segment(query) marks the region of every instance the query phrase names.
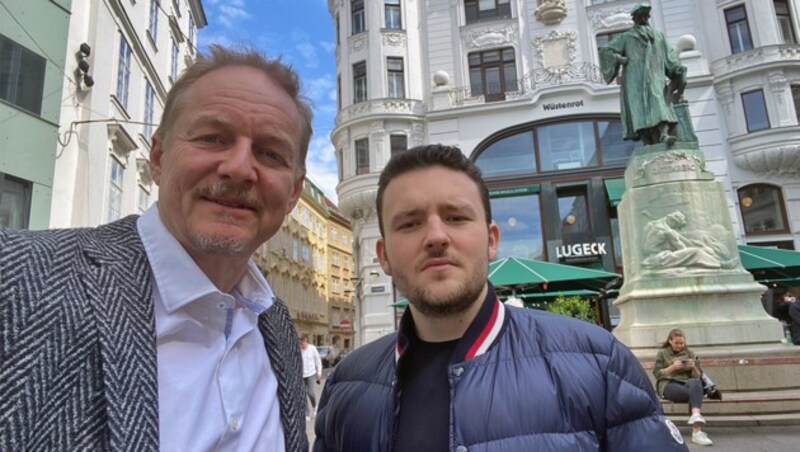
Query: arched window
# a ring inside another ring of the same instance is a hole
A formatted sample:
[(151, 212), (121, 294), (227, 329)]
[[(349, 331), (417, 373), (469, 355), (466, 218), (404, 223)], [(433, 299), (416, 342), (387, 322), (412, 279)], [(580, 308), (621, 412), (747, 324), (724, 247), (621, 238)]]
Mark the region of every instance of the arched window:
[(745, 228), (746, 234), (767, 234), (786, 233), (790, 232), (782, 193), (779, 187), (766, 184), (754, 184), (739, 189), (738, 193), (740, 208)]

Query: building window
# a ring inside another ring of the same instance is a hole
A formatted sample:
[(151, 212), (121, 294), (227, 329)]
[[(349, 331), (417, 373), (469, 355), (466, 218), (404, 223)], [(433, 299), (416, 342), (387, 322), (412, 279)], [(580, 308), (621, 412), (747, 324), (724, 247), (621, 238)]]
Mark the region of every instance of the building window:
[(333, 252), (331, 258), (332, 256), (332, 266), (337, 267), (341, 266), (340, 265), (340, 258), (339, 253), (335, 252)]
[(387, 61), (388, 89), (388, 98), (405, 98), (404, 79), (404, 75), (403, 58), (389, 57)]
[(759, 89), (742, 94), (742, 100), (747, 128), (747, 132), (753, 132), (770, 128), (770, 125), (763, 90)]
[(294, 262), (298, 262), (299, 256), (299, 246), (298, 239), (293, 239), (292, 259)]
[(559, 190), (557, 194), (561, 234), (561, 238), (564, 245), (592, 242), (594, 239), (591, 231), (586, 191), (585, 188), (576, 189)]
[(745, 228), (746, 234), (765, 234), (786, 233), (790, 232), (787, 219), (784, 201), (780, 188), (775, 186), (764, 184), (756, 184), (739, 189), (738, 193), (740, 208)]
[(351, 9), (352, 33), (353, 35), (361, 33), (366, 31), (365, 13), (363, 0), (351, 0)]
[(361, 62), (353, 65), (353, 103), (359, 103), (367, 100), (367, 83), (366, 62)]
[(109, 184), (109, 192), (107, 216), (107, 221), (111, 222), (121, 218), (121, 210), (123, 189), (124, 169), (121, 163), (112, 157), (111, 162)]
[(337, 293), (339, 293), (340, 289), (340, 287), (339, 278), (334, 278), (336, 277), (332, 278), (332, 292)]
[(27, 229), (29, 226), (29, 218), (32, 186), (31, 182), (0, 173), (0, 227), (12, 229)]
[(335, 24), (336, 42), (336, 46), (340, 45), (340, 36), (341, 32), (340, 21), (340, 17), (338, 13), (337, 13), (335, 17)]
[(144, 187), (140, 185), (139, 188), (138, 207), (139, 213), (144, 213), (148, 209), (149, 205), (149, 193)]
[(509, 48), (495, 50), (470, 53), (468, 57), (469, 63), (471, 94), (475, 96), (483, 95), (487, 102), (504, 100), (506, 92), (517, 91), (517, 82), (514, 50)]
[(791, 13), (788, 2), (787, 0), (774, 0), (774, 4), (776, 16), (781, 34), (782, 42), (785, 44), (796, 44), (797, 42), (791, 17)]
[(627, 31), (627, 30), (621, 30), (603, 33), (596, 34), (596, 42), (597, 46), (598, 54), (602, 48), (608, 45), (613, 39)]
[(741, 5), (736, 7), (731, 8), (724, 11), (727, 29), (732, 53), (737, 53), (752, 49), (753, 45), (751, 38), (745, 6)]
[(402, 29), (402, 25), (401, 10), (400, 0), (385, 0), (385, 28), (390, 29)]
[(42, 57), (21, 46), (7, 37), (0, 35), (0, 99), (10, 103), (22, 109), (37, 115), (41, 113), (46, 65), (46, 60)]
[(144, 129), (144, 135), (148, 142), (151, 140), (153, 131), (154, 103), (154, 98), (155, 96), (153, 87), (147, 79), (145, 85), (145, 90)]
[(469, 24), (489, 20), (503, 19), (511, 17), (510, 0), (464, 0), (466, 23)]
[(340, 148), (337, 152), (338, 157), (337, 160), (338, 181), (343, 181), (344, 176), (343, 153), (344, 155), (343, 149)]
[(408, 149), (407, 144), (407, 135), (390, 135), (390, 143), (391, 155), (394, 155), (398, 153), (406, 151)]
[(546, 258), (539, 194), (529, 194), (522, 196), (495, 198), (490, 199), (493, 219), (498, 226), (503, 238), (500, 242), (497, 258), (517, 257), (540, 260), (546, 260)]
[(170, 81), (174, 83), (177, 79), (178, 69), (179, 49), (177, 43), (172, 39), (171, 59), (170, 76)]
[(131, 68), (131, 59), (132, 51), (126, 40), (123, 36), (120, 36), (120, 44), (118, 65), (116, 97), (118, 101), (123, 108), (127, 109), (128, 94), (129, 88), (129, 83)]
[(793, 103), (795, 108), (795, 112), (798, 126), (800, 123), (800, 85), (792, 85), (791, 88)]
[(368, 138), (364, 138), (355, 141), (356, 158), (357, 162), (356, 173), (357, 175), (366, 174), (370, 173), (369, 162), (369, 143)]
[(194, 48), (195, 41), (196, 27), (191, 13), (189, 14), (188, 29), (188, 43), (190, 48)]
[(494, 177), (533, 174), (545, 171), (571, 170), (589, 166), (624, 166), (635, 148), (642, 144), (623, 140), (622, 124), (619, 119), (580, 119), (530, 126), (509, 135), (502, 136), (477, 153), (476, 164), (480, 167), (484, 177)]
[(332, 242), (333, 241), (338, 241), (338, 229), (334, 227), (331, 227), (330, 232)]
[(158, 20), (159, 12), (159, 0), (151, 0), (150, 4), (149, 17), (149, 22), (148, 31), (154, 45), (157, 39)]
[(339, 110), (343, 109), (342, 108), (342, 93), (341, 76), (337, 76), (337, 105)]

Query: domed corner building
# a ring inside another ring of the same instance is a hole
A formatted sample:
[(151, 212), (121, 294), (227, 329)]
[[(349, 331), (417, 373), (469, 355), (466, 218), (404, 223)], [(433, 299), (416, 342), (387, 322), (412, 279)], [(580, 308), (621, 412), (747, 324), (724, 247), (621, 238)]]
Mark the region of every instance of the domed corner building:
[[(328, 0), (335, 27), (339, 110), (331, 137), (338, 160), (340, 209), (353, 221), (357, 295), (356, 344), (369, 342), (396, 329), (397, 313), (393, 305), (402, 299), (380, 268), (374, 250), (379, 234), (374, 206), (379, 173), (392, 154), (427, 142), (457, 145), (480, 166), (491, 191), (493, 215), (502, 232), (500, 257), (517, 256), (623, 273), (616, 207), (624, 191), (623, 171), (631, 152), (641, 144), (622, 140), (618, 84), (605, 85), (600, 74), (598, 49), (633, 25), (629, 12), (636, 2), (624, 0)], [(687, 97), (699, 141), (709, 168), (724, 186), (737, 239), (740, 243), (800, 250), (800, 57), (797, 0), (651, 1), (651, 25), (664, 32), (688, 72)]]

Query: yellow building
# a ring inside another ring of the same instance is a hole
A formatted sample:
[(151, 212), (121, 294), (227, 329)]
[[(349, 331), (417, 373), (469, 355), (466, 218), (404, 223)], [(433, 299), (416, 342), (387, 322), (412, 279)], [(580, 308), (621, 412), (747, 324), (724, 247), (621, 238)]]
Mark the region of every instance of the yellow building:
[(350, 222), (330, 199), (325, 198), (328, 214), (328, 241), (329, 302), (330, 336), (332, 345), (337, 346), (340, 350), (353, 348), (354, 340), (353, 329), (355, 317), (354, 298), (354, 268), (352, 238), (352, 228)]
[(311, 342), (317, 345), (334, 344), (340, 349), (352, 347), (352, 328), (342, 328), (342, 320), (346, 319), (344, 325), (353, 320), (352, 292), (344, 292), (352, 289), (351, 276), (353, 272), (352, 247), (352, 233), (348, 221), (314, 183), (306, 179), (301, 197), (292, 213), (286, 218), (280, 230), (256, 252), (254, 259), (265, 275), (276, 295), (286, 302), (299, 336), (308, 335)]

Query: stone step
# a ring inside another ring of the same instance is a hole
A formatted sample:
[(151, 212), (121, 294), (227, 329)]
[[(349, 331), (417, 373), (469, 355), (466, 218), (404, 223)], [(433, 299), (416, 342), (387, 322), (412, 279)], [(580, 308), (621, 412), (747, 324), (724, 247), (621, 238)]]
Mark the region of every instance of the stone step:
[[(747, 425), (793, 425), (800, 424), (800, 389), (783, 389), (770, 391), (757, 391), (723, 392), (723, 401), (704, 399), (702, 413), (710, 424), (713, 419), (714, 425), (734, 426)], [(678, 403), (662, 400), (662, 406), (666, 415), (677, 424), (685, 423), (688, 417), (689, 409), (688, 404)]]

